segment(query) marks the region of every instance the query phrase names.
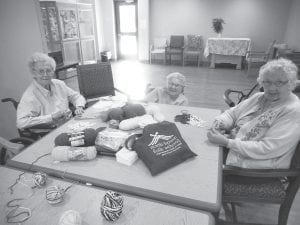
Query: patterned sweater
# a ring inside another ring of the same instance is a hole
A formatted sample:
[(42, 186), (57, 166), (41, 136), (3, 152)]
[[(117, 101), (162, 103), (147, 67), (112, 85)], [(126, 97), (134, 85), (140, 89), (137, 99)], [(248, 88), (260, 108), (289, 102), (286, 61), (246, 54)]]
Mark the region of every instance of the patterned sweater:
[(238, 105), (226, 111), (216, 119), (225, 125), (226, 130), (230, 130), (234, 129), (236, 134), (234, 138), (229, 140), (228, 147), (230, 150), (226, 162), (227, 165), (232, 165), (247, 168), (289, 168), (290, 163), (297, 144), (300, 139), (300, 101), (297, 96), (291, 93), (286, 101), (273, 102), (268, 109), (261, 114), (259, 110), (263, 107), (265, 99), (262, 93), (257, 93), (250, 98), (242, 102)]

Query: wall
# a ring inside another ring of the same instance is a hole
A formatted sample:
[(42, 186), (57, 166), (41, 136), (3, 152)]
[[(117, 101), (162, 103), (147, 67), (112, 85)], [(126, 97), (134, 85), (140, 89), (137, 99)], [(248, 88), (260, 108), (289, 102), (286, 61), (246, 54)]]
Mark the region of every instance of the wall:
[[(8, 97), (12, 97), (19, 100), (22, 94), (31, 81), (31, 76), (27, 67), (27, 59), (34, 51), (42, 51), (42, 44), (37, 17), (36, 9), (38, 1), (32, 0), (25, 0), (21, 1), (17, 0), (1, 0), (0, 3), (0, 66), (0, 98)], [(16, 112), (12, 105), (0, 102), (0, 136), (7, 138), (11, 138), (17, 136), (15, 124)]]
[(300, 31), (299, 27), (300, 19), (300, 13), (299, 15), (300, 9), (300, 1), (298, 0), (293, 0), (291, 6), (289, 21), (287, 27), (287, 29), (285, 37), (285, 43), (287, 43), (289, 47), (297, 51), (300, 51)]
[(101, 24), (101, 29), (102, 30), (98, 31), (98, 35), (99, 51), (101, 51), (108, 50), (112, 52), (112, 58), (115, 59), (117, 54), (116, 48), (115, 29), (114, 7), (113, 0), (96, 0), (97, 4), (95, 6), (99, 16), (98, 20)]
[(266, 49), (268, 44), (274, 39), (278, 40), (279, 42), (283, 42), (289, 15), (291, 0), (183, 0), (150, 0), (150, 41), (156, 36), (164, 36), (168, 37), (172, 34), (179, 34), (183, 35), (192, 34), (199, 34), (203, 35), (205, 40), (209, 37), (215, 37), (216, 35), (211, 28), (212, 18), (220, 17), (224, 19), (226, 23), (224, 27), (223, 37), (250, 37), (252, 41), (253, 50), (262, 50)]
[(139, 60), (148, 60), (149, 54), (149, 0), (138, 0), (138, 41), (139, 39), (138, 48), (138, 56)]

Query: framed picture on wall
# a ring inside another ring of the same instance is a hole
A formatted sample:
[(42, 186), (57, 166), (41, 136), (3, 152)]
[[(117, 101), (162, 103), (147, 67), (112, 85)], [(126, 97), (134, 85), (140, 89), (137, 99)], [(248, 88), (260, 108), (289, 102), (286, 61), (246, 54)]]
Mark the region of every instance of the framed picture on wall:
[(76, 13), (76, 9), (60, 9), (59, 12), (61, 26), (62, 34), (62, 38), (63, 40), (68, 39), (74, 39), (79, 38), (78, 32), (77, 19)]

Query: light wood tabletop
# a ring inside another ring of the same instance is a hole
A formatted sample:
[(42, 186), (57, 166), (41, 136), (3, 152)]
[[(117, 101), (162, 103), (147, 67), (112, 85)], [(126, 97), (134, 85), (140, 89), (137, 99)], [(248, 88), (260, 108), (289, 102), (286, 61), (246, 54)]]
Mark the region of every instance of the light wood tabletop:
[[(21, 224), (40, 225), (52, 225), (59, 224), (59, 220), (62, 214), (68, 210), (74, 210), (78, 212), (82, 220), (82, 225), (121, 224), (133, 225), (142, 224), (156, 225), (163, 224), (177, 225), (190, 224), (214, 225), (214, 219), (210, 213), (186, 209), (131, 196), (121, 193), (124, 199), (122, 214), (117, 221), (111, 222), (106, 221), (100, 212), (101, 202), (107, 190), (83, 185), (75, 183), (66, 192), (64, 196), (64, 200), (58, 204), (52, 205), (47, 202), (45, 198), (45, 191), (51, 186), (58, 185), (65, 189), (73, 183), (59, 179), (48, 177), (46, 185), (41, 187), (32, 189), (33, 184), (32, 179), (32, 173), (26, 173), (20, 177), (19, 181), (13, 188), (13, 195), (8, 188), (15, 182), (21, 172), (14, 169), (0, 167), (0, 176), (1, 180), (0, 187), (0, 224), (4, 225), (9, 224), (6, 220), (6, 216), (12, 209), (5, 204), (14, 199), (21, 198), (25, 200), (14, 201), (12, 204), (19, 204), (21, 208), (17, 212), (27, 211), (23, 208), (31, 209), (31, 217)], [(25, 218), (23, 214), (13, 220)]]
[[(106, 156), (99, 156), (95, 159), (90, 161), (81, 161), (63, 162), (57, 163), (49, 156), (42, 158), (32, 166), (30, 164), (43, 154), (51, 152), (54, 146), (54, 140), (60, 133), (67, 132), (70, 127), (79, 124), (89, 123), (88, 125), (95, 128), (105, 125), (100, 119), (80, 120), (72, 120), (52, 132), (24, 150), (10, 161), (7, 163), (12, 167), (20, 168), (24, 170), (43, 171), (54, 176), (60, 177), (63, 175), (67, 178), (91, 183), (97, 186), (148, 198), (173, 204), (211, 212), (218, 212), (221, 206), (222, 153), (218, 147), (208, 142), (206, 135), (207, 131), (213, 120), (220, 112), (219, 110), (200, 108), (169, 105), (156, 104), (164, 115), (167, 121), (174, 122), (175, 115), (181, 114), (181, 110), (188, 110), (188, 112), (206, 121), (206, 127), (196, 127), (175, 122), (183, 138), (191, 149), (197, 156), (186, 161), (156, 176), (152, 176), (142, 160), (138, 160), (131, 166), (127, 166), (116, 162), (115, 158)], [(94, 111), (100, 110), (98, 107), (88, 109), (89, 116)]]

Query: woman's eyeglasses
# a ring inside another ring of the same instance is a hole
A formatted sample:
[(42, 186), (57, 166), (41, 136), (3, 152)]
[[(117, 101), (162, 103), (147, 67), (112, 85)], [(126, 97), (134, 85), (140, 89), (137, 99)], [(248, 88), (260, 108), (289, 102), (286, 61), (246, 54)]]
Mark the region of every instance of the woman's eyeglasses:
[(42, 76), (46, 74), (47, 75), (51, 75), (55, 72), (54, 71), (53, 69), (38, 69), (40, 70), (35, 70), (38, 74)]
[(277, 81), (273, 82), (269, 81), (263, 81), (263, 85), (267, 87), (269, 87), (273, 84), (277, 87), (281, 87), (288, 83), (290, 81), (286, 80), (288, 81)]

